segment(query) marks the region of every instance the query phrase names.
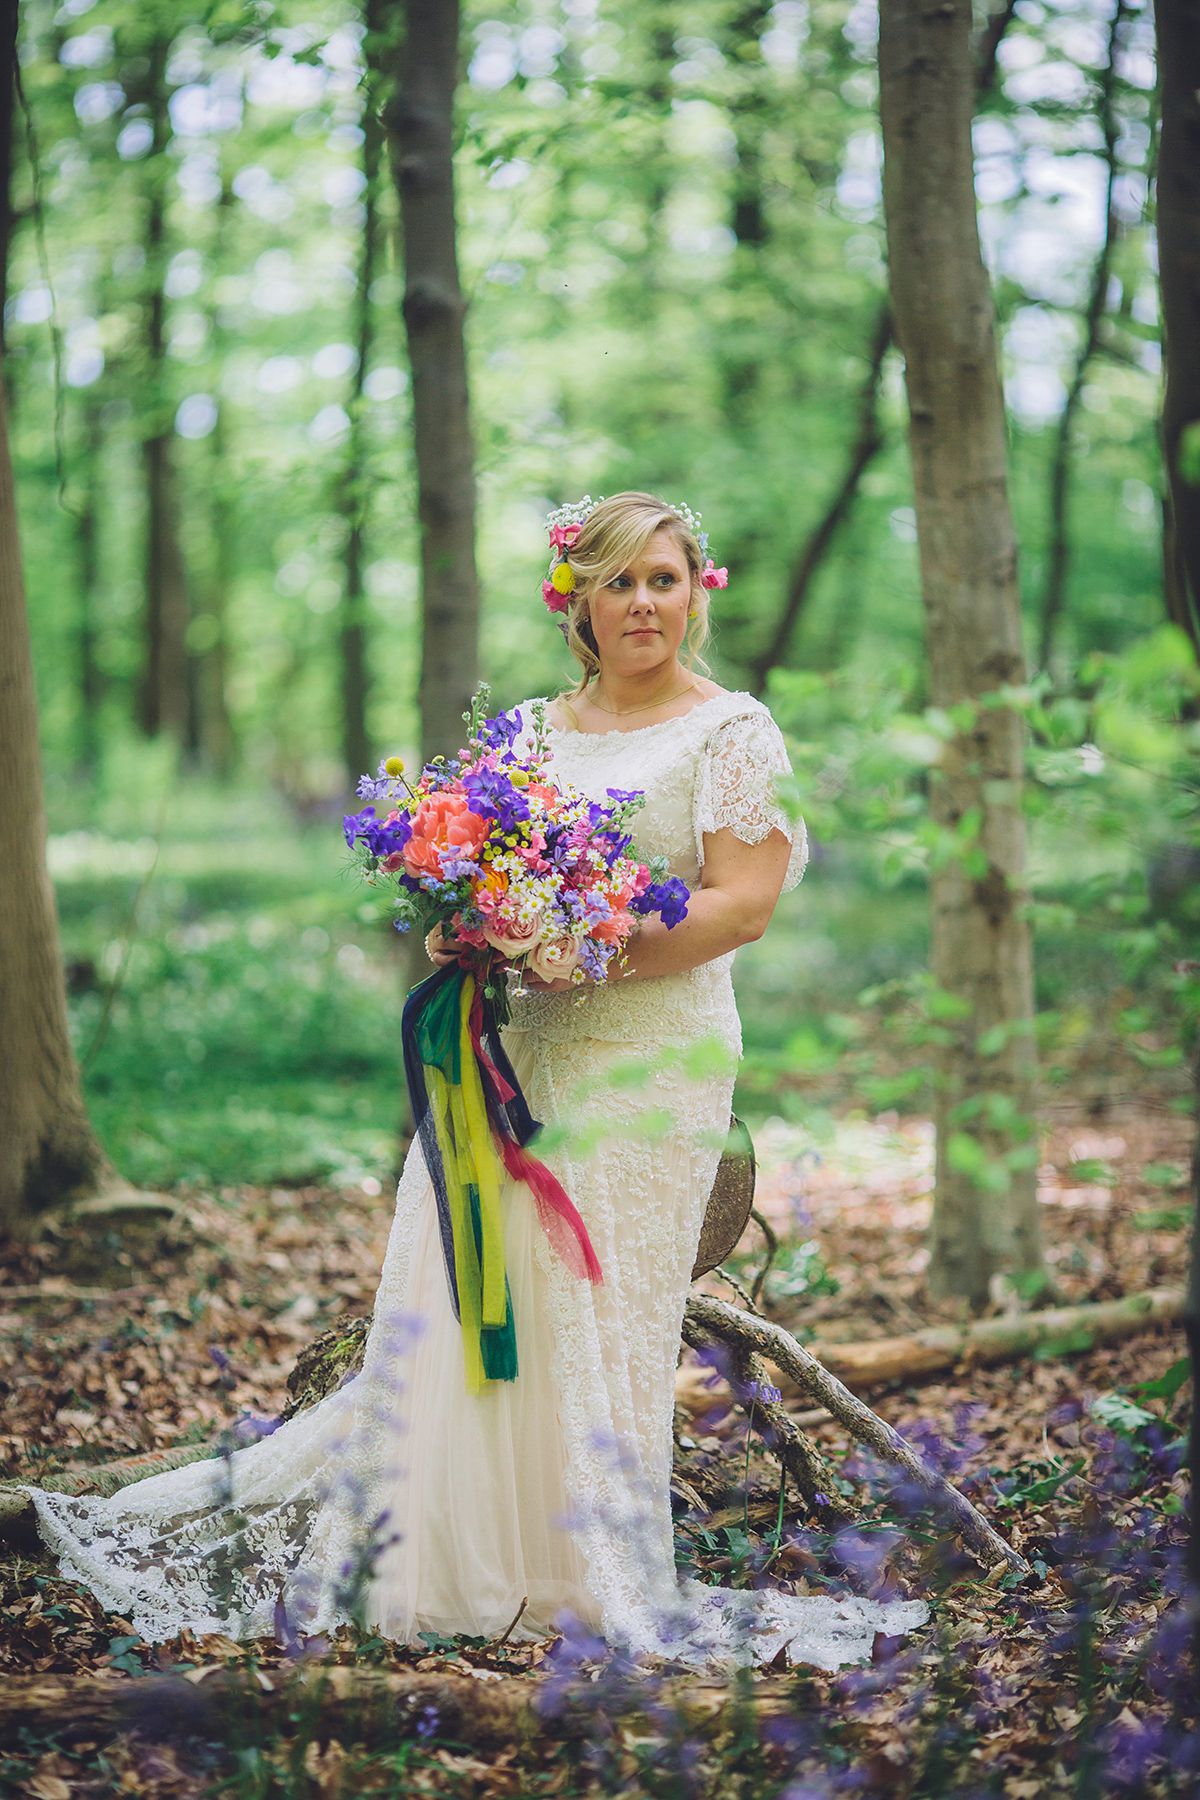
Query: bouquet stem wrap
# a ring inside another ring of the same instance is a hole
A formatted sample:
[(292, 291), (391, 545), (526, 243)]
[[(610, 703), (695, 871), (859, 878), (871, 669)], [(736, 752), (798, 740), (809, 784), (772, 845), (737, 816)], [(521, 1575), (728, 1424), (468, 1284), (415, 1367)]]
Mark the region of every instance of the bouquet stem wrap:
[(471, 970), (450, 964), (412, 990), (403, 1010), (402, 1039), (405, 1071), (416, 1129), (435, 1193), (441, 1243), (452, 1304), (463, 1329), (467, 1391), (478, 1392), (487, 1380), (514, 1380), (518, 1372), (514, 1317), (505, 1264), (501, 1189), (505, 1173), (532, 1190), (541, 1223), (555, 1251), (575, 1276), (600, 1284), (603, 1274), (581, 1217), (555, 1176), (526, 1147), (542, 1127), (533, 1119), (501, 1042), (495, 1007)]

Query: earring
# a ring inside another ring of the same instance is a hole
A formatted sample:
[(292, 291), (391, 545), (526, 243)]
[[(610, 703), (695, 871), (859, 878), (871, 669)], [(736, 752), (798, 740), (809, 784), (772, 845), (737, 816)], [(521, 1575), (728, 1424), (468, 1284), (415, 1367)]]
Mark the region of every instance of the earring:
[(694, 620), (698, 615), (697, 611), (694, 607), (689, 610), (687, 616), (689, 620)]

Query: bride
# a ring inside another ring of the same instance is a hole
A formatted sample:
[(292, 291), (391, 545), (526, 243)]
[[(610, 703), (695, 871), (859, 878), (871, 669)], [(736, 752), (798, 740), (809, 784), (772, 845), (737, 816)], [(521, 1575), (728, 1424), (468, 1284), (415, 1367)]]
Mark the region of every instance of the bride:
[[(544, 1635), (567, 1616), (633, 1652), (692, 1663), (777, 1656), (830, 1669), (869, 1655), (874, 1633), (910, 1630), (924, 1607), (720, 1589), (676, 1580), (669, 1495), (673, 1386), (684, 1306), (702, 1220), (727, 1129), (740, 1033), (731, 980), (733, 952), (764, 933), (782, 889), (801, 879), (806, 839), (774, 800), (774, 778), (789, 769), (781, 737), (764, 705), (695, 674), (712, 589), (726, 585), (690, 512), (634, 492), (553, 515), (554, 568), (542, 590), (582, 671), (575, 690), (548, 709), (555, 778), (601, 801), (609, 789), (645, 791), (636, 830), (639, 853), (664, 855), (691, 892), (685, 918), (673, 927), (648, 919), (605, 983), (534, 982), (513, 1004), (504, 1046), (544, 1133), (540, 1150), (581, 1212), (604, 1275), (599, 1286), (575, 1278), (552, 1252), (523, 1183), (505, 1187), (505, 1250), (518, 1338), (518, 1379), (466, 1393), (461, 1335), (447, 1291), (432, 1187), (418, 1144), (406, 1160), (362, 1371), (322, 1403), (233, 1454), (152, 1477), (105, 1499), (33, 1492), (42, 1536), (63, 1567), (152, 1642), (189, 1628), (241, 1636), (327, 1628), (350, 1616), (399, 1642), (426, 1632), (497, 1636), (521, 1613), (517, 1636)], [(426, 943), (435, 965), (456, 954), (436, 931)]]

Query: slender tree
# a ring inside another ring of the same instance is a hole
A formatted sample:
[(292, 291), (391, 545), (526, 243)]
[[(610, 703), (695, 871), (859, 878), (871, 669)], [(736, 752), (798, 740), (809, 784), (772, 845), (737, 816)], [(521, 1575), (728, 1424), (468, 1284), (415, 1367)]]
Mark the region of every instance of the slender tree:
[(1155, 14), (1161, 87), (1161, 121), (1157, 168), (1156, 207), (1166, 375), (1162, 414), (1162, 437), (1168, 489), (1165, 501), (1164, 570), (1168, 615), (1200, 646), (1200, 10), (1192, 0), (1156, 0)]
[[(799, 549), (789, 575), (783, 605), (766, 648), (749, 664), (753, 692), (764, 693), (771, 669), (784, 662), (795, 627), (803, 613), (818, 572), (825, 564), (842, 527), (852, 513), (865, 474), (883, 447), (886, 437), (879, 415), (879, 396), (884, 364), (894, 336), (890, 304), (886, 299), (877, 312), (867, 352), (867, 371), (859, 392), (855, 438), (847, 449), (843, 477)], [(1015, 12), (1015, 0), (1006, 0), (986, 19), (975, 48), (975, 86), (977, 101), (984, 101), (996, 83), (998, 49)]]
[(154, 19), (135, 66), (143, 72), (129, 90), (145, 108), (153, 136), (144, 164), (143, 231), (145, 259), (142, 298), (142, 457), (147, 504), (144, 561), (145, 641), (140, 701), (140, 723), (147, 737), (168, 729), (195, 751), (196, 711), (186, 641), (188, 606), (184, 560), (180, 541), (178, 487), (174, 455), (173, 411), (167, 389), (166, 296), (165, 286), (168, 256), (166, 203), (170, 166), (166, 153), (170, 132), (166, 70), (171, 38), (166, 18)]
[(1039, 661), (1042, 668), (1048, 668), (1065, 604), (1070, 556), (1070, 480), (1074, 427), (1088, 372), (1100, 344), (1114, 250), (1118, 240), (1119, 222), (1113, 198), (1121, 165), (1118, 150), (1119, 124), (1115, 103), (1122, 26), (1128, 15), (1125, 0), (1115, 0), (1109, 28), (1106, 64), (1100, 74), (1098, 111), (1103, 140), (1106, 169), (1105, 224), (1103, 238), (1095, 259), (1072, 376), (1059, 420), (1051, 469), (1049, 509), (1050, 527), (1047, 573), (1042, 602)]
[(384, 137), (379, 111), (381, 76), (377, 63), (383, 25), (383, 0), (368, 0), (364, 10), (367, 52), (362, 115), (363, 216), (356, 295), (356, 363), (349, 400), (351, 425), (345, 463), (339, 480), (339, 503), (347, 527), (343, 554), (344, 578), (339, 636), (342, 737), (342, 757), (348, 783), (352, 786), (360, 775), (374, 766), (368, 722), (369, 670), (364, 572), (368, 499), (368, 440), (364, 388), (374, 341), (374, 313), (371, 291), (380, 263), (379, 188)]
[(453, 170), (454, 106), (459, 56), (459, 0), (395, 0), (404, 33), (395, 57), (395, 88), (383, 114), (399, 197), (405, 273), (403, 310), (412, 376), (412, 407), (421, 548), (421, 606), (423, 626), (420, 686), (423, 755), (453, 752), (461, 740), (463, 715), (476, 682), (478, 661), (479, 591), (475, 557), (475, 481), (464, 331), (465, 304), (458, 272)]
[[(109, 1172), (87, 1116), (69, 1035), (64, 977), (59, 951), (55, 901), (45, 862), (46, 832), (32, 656), (22, 577), (16, 503), (3, 394), (3, 357), (0, 353), (0, 796), (0, 1102), (0, 1228), (17, 1231), (46, 1206), (94, 1185)], [(16, 62), (15, 26), (5, 6), (0, 34), (0, 143), (12, 143)], [(0, 242), (6, 250), (11, 234), (8, 187), (0, 185)]]
[(103, 501), (103, 436), (100, 399), (91, 393), (84, 401), (82, 422), (79, 491), (73, 515), (77, 558), (79, 606), (77, 648), (78, 728), (77, 755), (81, 769), (93, 770), (99, 751), (99, 715), (102, 696), (102, 680), (96, 652), (97, 637), (96, 604), (100, 582), (99, 525)]
[(1033, 1131), (1032, 986), (1030, 931), (1024, 912), (1023, 743), (1021, 718), (1001, 697), (1004, 686), (1024, 681), (1015, 542), (1007, 497), (1005, 416), (997, 363), (991, 293), (980, 250), (975, 202), (971, 129), (974, 93), (970, 1), (882, 0), (879, 49), (885, 204), (894, 318), (905, 361), (922, 584), (926, 610), (931, 700), (952, 719), (952, 733), (931, 784), (929, 804), (942, 838), (932, 871), (933, 975), (941, 993), (945, 1043), (936, 1065), (937, 1166), (931, 1273), (934, 1290), (982, 1304), (997, 1270), (1040, 1270)]

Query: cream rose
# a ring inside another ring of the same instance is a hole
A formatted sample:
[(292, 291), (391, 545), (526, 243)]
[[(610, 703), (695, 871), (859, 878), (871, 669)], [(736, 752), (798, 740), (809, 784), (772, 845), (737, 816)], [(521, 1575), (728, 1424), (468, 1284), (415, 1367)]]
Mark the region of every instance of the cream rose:
[(577, 966), (579, 959), (579, 949), (575, 939), (569, 933), (544, 937), (528, 957), (527, 969), (530, 974), (546, 982), (569, 978)]
[(517, 920), (488, 921), (482, 928), (487, 942), (504, 957), (516, 961), (534, 949), (542, 937), (544, 922), (540, 913), (527, 923)]

